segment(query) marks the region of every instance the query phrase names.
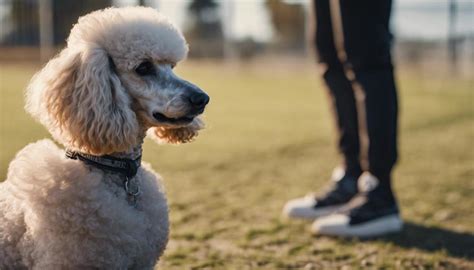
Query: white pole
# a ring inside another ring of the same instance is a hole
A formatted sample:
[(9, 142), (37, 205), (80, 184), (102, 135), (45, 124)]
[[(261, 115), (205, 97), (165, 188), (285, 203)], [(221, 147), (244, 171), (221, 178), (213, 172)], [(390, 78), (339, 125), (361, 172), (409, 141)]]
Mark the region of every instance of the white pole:
[(47, 61), (52, 54), (54, 42), (53, 37), (54, 30), (53, 27), (53, 13), (52, 0), (38, 0), (39, 6), (38, 10), (39, 14), (39, 20), (40, 42), (40, 57), (43, 62)]
[(235, 4), (233, 0), (229, 0), (221, 4), (222, 23), (222, 27), (224, 40), (223, 39), (224, 45), (224, 58), (226, 61), (230, 60), (233, 56), (233, 52), (232, 50), (231, 43), (233, 39), (232, 26), (234, 22)]

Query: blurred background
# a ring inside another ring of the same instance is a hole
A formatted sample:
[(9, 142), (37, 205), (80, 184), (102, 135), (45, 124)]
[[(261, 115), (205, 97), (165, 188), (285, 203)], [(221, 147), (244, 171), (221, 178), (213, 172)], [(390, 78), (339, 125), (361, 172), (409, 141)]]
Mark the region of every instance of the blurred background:
[(474, 44), (474, 0), (394, 0), (392, 28), (395, 35), (394, 52), (400, 100), (400, 160), (395, 171), (394, 182), (406, 224), (403, 233), (367, 241), (309, 236), (309, 223), (284, 221), (280, 217), (281, 208), (287, 200), (324, 187), (338, 161), (333, 121), (327, 95), (315, 63), (315, 58), (307, 37), (310, 2), (302, 0), (85, 0), (77, 1), (55, 0), (0, 0), (0, 181), (6, 179), (9, 161), (27, 144), (50, 136), (46, 130), (25, 113), (23, 92), (34, 73), (64, 46), (68, 33), (78, 17), (91, 11), (109, 6), (146, 5), (163, 12), (182, 29), (190, 45), (189, 59), (176, 67), (178, 75), (200, 86), (212, 97), (205, 114), (206, 129), (195, 142), (177, 147), (155, 144), (147, 139), (143, 157), (163, 176), (170, 207), (171, 230), (170, 243), (159, 266), (166, 269), (474, 269)]
[[(154, 7), (170, 17), (176, 24), (182, 28), (191, 46), (190, 58), (208, 58), (246, 61), (253, 58), (271, 55), (290, 55), (296, 57), (304, 57), (309, 51), (305, 36), (310, 5), (308, 0), (193, 0), (87, 0), (70, 2), (61, 0), (0, 0), (0, 46), (4, 52), (14, 50), (9, 53), (1, 53), (0, 60), (16, 60), (35, 61), (48, 59), (52, 53), (64, 44), (72, 24), (76, 22), (78, 17), (91, 11), (108, 6), (145, 5)], [(422, 68), (431, 67), (435, 64), (439, 68), (446, 68), (456, 73), (469, 74), (474, 62), (474, 2), (470, 0), (396, 0), (394, 6), (392, 27), (396, 37), (396, 55), (399, 61), (415, 64)]]

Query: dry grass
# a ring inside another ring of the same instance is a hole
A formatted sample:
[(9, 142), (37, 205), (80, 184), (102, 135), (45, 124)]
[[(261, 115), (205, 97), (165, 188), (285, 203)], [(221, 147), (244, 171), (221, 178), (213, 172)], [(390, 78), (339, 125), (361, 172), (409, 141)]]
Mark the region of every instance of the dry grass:
[[(402, 233), (373, 240), (339, 239), (309, 236), (309, 223), (284, 221), (279, 216), (284, 201), (324, 186), (337, 159), (337, 154), (334, 148), (333, 129), (326, 98), (313, 66), (259, 65), (229, 65), (189, 62), (178, 69), (178, 73), (201, 86), (211, 95), (211, 103), (206, 116), (208, 128), (194, 144), (177, 147), (154, 145), (151, 141), (146, 142), (144, 159), (151, 162), (156, 170), (164, 176), (171, 209), (172, 232), (169, 246), (161, 263), (162, 269), (356, 269), (361, 268), (390, 269), (474, 269), (474, 180), (474, 114), (472, 81), (442, 77), (422, 77), (416, 70), (400, 71), (401, 103), (401, 160), (395, 172), (395, 188), (398, 193), (406, 225)], [(48, 136), (46, 131), (23, 112), (22, 92), (35, 67), (10, 65), (0, 67), (0, 179), (5, 178), (9, 161), (26, 143)]]

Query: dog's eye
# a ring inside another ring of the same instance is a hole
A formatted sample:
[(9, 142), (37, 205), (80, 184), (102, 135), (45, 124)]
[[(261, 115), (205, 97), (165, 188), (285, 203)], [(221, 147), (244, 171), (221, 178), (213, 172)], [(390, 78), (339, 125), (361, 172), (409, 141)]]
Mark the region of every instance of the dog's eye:
[(152, 75), (155, 73), (155, 69), (153, 64), (149, 61), (145, 61), (141, 63), (135, 70), (136, 73), (141, 76)]

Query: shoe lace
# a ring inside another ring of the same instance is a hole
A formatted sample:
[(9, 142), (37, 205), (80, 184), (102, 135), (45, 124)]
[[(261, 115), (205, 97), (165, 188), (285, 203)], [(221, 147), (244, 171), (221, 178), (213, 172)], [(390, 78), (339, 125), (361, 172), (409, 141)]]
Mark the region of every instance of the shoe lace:
[(358, 193), (348, 204), (348, 211), (349, 216), (353, 217), (357, 217), (361, 218), (372, 215), (375, 213), (379, 213), (385, 209), (390, 209), (397, 208), (393, 202), (382, 197), (382, 198), (371, 197), (369, 193)]
[(342, 181), (340, 181), (332, 184), (327, 187), (324, 192), (320, 194), (315, 196), (317, 202), (321, 205), (327, 205), (339, 203), (344, 203), (348, 201), (354, 194), (346, 185)]
[(375, 204), (370, 200), (369, 201), (366, 194), (357, 194), (355, 198), (348, 204), (350, 204), (348, 207), (349, 211), (348, 212), (349, 216), (354, 217), (359, 217), (368, 213), (373, 213), (376, 208)]

